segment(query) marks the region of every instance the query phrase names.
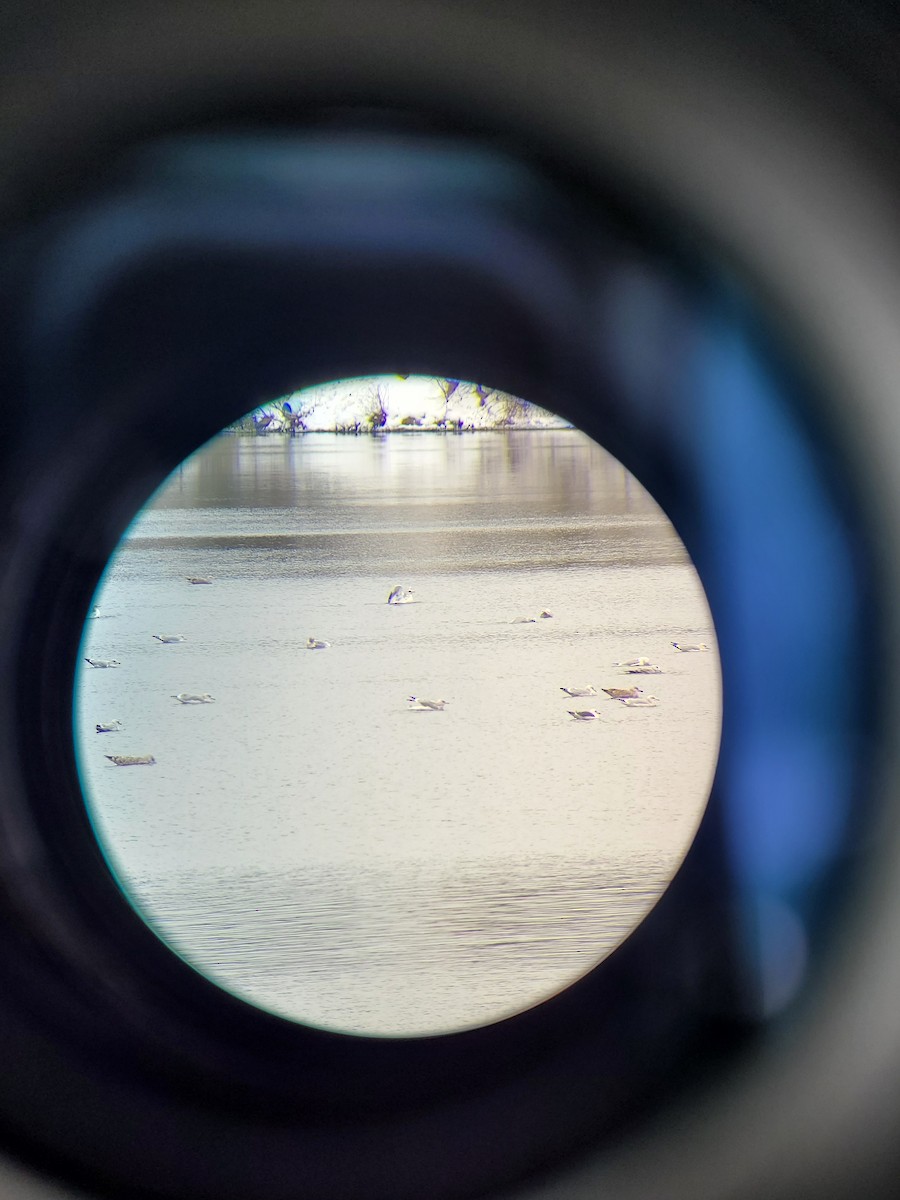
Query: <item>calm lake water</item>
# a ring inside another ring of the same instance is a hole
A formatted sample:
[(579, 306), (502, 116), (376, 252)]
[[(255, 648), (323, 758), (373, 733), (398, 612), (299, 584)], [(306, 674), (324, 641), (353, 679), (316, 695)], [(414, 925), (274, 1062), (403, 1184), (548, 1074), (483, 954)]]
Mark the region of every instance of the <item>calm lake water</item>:
[[(644, 916), (678, 867), (703, 813), (718, 750), (721, 698), (717, 653), (678, 654), (672, 640), (715, 642), (699, 580), (675, 532), (649, 496), (617, 462), (576, 430), (445, 435), (221, 437), (180, 467), (129, 530), (95, 597), (101, 614), (86, 623), (84, 655), (121, 662), (119, 669), (81, 668), (76, 687), (75, 724), (85, 796), (109, 862), (145, 919), (185, 959), (230, 991), (281, 1015), (343, 1031), (403, 1035), (456, 1029), (498, 1019), (549, 997), (603, 959)], [(633, 684), (660, 698), (658, 708), (630, 708), (603, 697), (571, 701), (561, 686)], [(615, 662), (647, 655), (664, 670), (659, 676), (630, 677)], [(116, 767), (104, 755), (154, 755), (154, 766)], [(389, 607), (386, 596), (396, 583), (413, 589), (416, 603)], [(448, 701), (444, 711), (409, 711), (409, 695)], [(174, 693), (211, 693), (215, 703), (182, 706)], [(593, 707), (602, 713), (597, 721), (575, 722), (566, 710)], [(95, 724), (115, 719), (122, 731), (97, 735)], [(152, 634), (184, 634), (182, 643), (161, 645)], [(328, 650), (306, 650), (308, 637), (328, 640)], [(546, 609), (553, 618), (514, 624)]]

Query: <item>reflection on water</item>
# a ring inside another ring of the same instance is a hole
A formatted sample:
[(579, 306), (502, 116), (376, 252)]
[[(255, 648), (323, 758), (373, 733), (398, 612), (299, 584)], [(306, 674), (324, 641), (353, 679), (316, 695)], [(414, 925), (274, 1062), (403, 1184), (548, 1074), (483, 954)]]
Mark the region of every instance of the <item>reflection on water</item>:
[[(317, 1025), (404, 1034), (470, 1026), (518, 1011), (552, 995), (621, 942), (634, 926), (635, 914), (647, 911), (668, 879), (651, 861), (643, 872), (550, 857), (527, 860), (471, 862), (451, 869), (441, 863), (397, 864), (389, 870), (334, 865), (281, 873), (213, 874), (171, 881), (142, 880), (138, 886), (153, 924), (180, 950), (179, 930), (190, 931), (183, 944), (186, 958), (212, 978), (235, 979), (241, 994), (267, 1008)], [(340, 996), (340, 1022), (335, 1018), (335, 992)]]
[[(668, 521), (624, 469), (576, 430), (538, 432), (281, 439), (221, 437), (179, 469), (128, 533), (97, 596), (101, 617), (87, 623), (84, 655), (120, 660), (119, 670), (82, 670), (77, 683), (76, 722), (81, 769), (96, 828), (115, 869), (154, 928), (190, 962), (239, 994), (279, 1013), (332, 1028), (385, 1034), (436, 1031), (497, 1019), (554, 993), (595, 964), (641, 919), (683, 856), (705, 803), (719, 739), (720, 687), (716, 654), (678, 654), (671, 641), (715, 642), (700, 583)], [(590, 683), (599, 688), (636, 682), (661, 699), (657, 708), (630, 709), (603, 697), (573, 702), (560, 688)], [(612, 665), (635, 655), (651, 656), (665, 673), (642, 679)], [(116, 768), (104, 755), (153, 754), (153, 767)], [(409, 712), (409, 695), (447, 699), (443, 712)], [(413, 588), (417, 603), (390, 607), (386, 598), (395, 584)], [(214, 695), (211, 705), (184, 706), (174, 693)], [(597, 707), (599, 721), (574, 722), (567, 709)], [(97, 735), (95, 724), (120, 719), (122, 732)], [(543, 610), (554, 617), (524, 625), (514, 620)], [(307, 651), (310, 636), (330, 642), (327, 650)], [(161, 644), (159, 634), (184, 634), (184, 642)], [(209, 588), (189, 585), (191, 575), (211, 578)]]

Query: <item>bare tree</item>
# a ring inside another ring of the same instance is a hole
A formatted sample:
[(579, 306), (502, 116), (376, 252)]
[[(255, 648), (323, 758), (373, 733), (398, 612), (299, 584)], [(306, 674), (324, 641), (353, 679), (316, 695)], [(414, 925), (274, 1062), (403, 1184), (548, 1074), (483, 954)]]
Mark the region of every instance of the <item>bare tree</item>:
[(305, 419), (315, 410), (317, 399), (299, 392), (255, 408), (237, 421), (232, 423), (228, 428), (241, 433), (287, 433), (292, 436), (306, 429)]
[(301, 393), (296, 393), (288, 399), (283, 401), (280, 406), (283, 432), (287, 432), (292, 437), (298, 433), (306, 430), (305, 418), (309, 416), (315, 407), (315, 402), (310, 400), (304, 401)]
[(460, 381), (439, 377), (433, 377), (434, 380), (444, 399), (444, 408), (440, 418), (437, 419), (436, 424), (440, 429), (446, 429), (450, 399), (457, 391), (460, 385)]
[(444, 397), (445, 401), (449, 401), (449, 399), (460, 386), (460, 381), (437, 377), (434, 377), (439, 389)]
[(503, 425), (513, 425), (527, 418), (530, 414), (532, 407), (528, 402), (509, 393), (494, 391), (484, 402), (496, 424)]
[(384, 428), (389, 417), (388, 398), (388, 390), (383, 382), (368, 388), (368, 396), (363, 397), (365, 408), (364, 422), (369, 428), (372, 433)]

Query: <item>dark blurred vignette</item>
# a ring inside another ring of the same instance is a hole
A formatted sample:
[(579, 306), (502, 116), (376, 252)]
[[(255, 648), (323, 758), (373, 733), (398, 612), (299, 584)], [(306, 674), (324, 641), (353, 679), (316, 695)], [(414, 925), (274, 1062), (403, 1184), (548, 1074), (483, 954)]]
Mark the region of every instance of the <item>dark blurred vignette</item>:
[[(764, 110), (773, 150), (779, 146), (784, 86), (805, 112), (810, 140), (853, 131), (860, 165), (880, 159), (890, 130), (900, 135), (898, 8), (884, 3), (594, 3), (478, 2), (260, 3), (106, 4), (13, 3), (0, 12), (0, 222), (15, 240), (10, 271), (15, 276), (39, 220), (86, 197), (108, 162), (144, 136), (218, 128), (282, 129), (311, 122), (327, 130), (349, 104), (362, 127), (475, 134), (522, 155), (534, 154), (581, 179), (599, 179), (616, 195), (622, 171), (622, 194), (684, 211), (728, 254), (739, 256), (726, 221), (749, 228), (747, 193), (729, 195), (728, 179), (709, 189), (676, 161), (668, 163), (674, 193), (656, 194), (661, 175), (642, 166), (644, 153), (663, 159), (709, 132), (711, 158), (724, 126), (753, 145)], [(712, 1145), (703, 1130), (734, 1103), (726, 1082), (715, 1087), (703, 1108), (663, 1111), (620, 1158), (594, 1164), (588, 1147), (575, 1168), (501, 1193), (514, 1200), (580, 1200), (603, 1194), (621, 1200), (681, 1200), (885, 1197), (894, 1194), (900, 1170), (896, 1131), (900, 1105), (897, 1047), (879, 1048), (891, 994), (861, 987), (855, 1032), (860, 1044), (835, 1044), (833, 1064), (820, 1064), (814, 1103), (808, 1076), (798, 1069), (772, 1103), (784, 1111), (776, 1133), (759, 1108), (736, 1106), (726, 1147)], [(45, 1162), (45, 1130), (36, 1128), (32, 1139), (0, 1130), (13, 1155), (0, 1165), (0, 1191), (31, 1200), (78, 1193), (124, 1195), (114, 1178), (70, 1168), (65, 1154), (46, 1154), (47, 1180), (29, 1169)], [(21, 485), (16, 456), (39, 420), (51, 441), (66, 438), (71, 415), (63, 411), (23, 412), (24, 370), (10, 346), (0, 356), (9, 368), (3, 394), (6, 435), (0, 443), (4, 477)], [(600, 73), (620, 69), (606, 94), (625, 137), (594, 127), (593, 96), (587, 84), (593, 45), (605, 45)], [(824, 1148), (816, 1105), (825, 1113), (858, 1113), (851, 1136)], [(672, 128), (649, 133), (642, 111), (672, 93)], [(26, 532), (33, 514), (3, 486), (3, 521)], [(19, 335), (25, 319), (0, 295), (1, 342)], [(779, 1052), (769, 1047), (768, 1058), (742, 1064), (753, 1086), (765, 1091), (767, 1070)], [(701, 82), (708, 77), (720, 99), (739, 64), (730, 106), (711, 112)], [(272, 1196), (304, 1195), (303, 1187), (272, 1178)], [(200, 1179), (165, 1194), (206, 1195)], [(865, 446), (847, 433), (851, 459), (859, 466)], [(847, 384), (851, 368), (836, 354), (835, 377)], [(782, 216), (775, 201), (768, 216), (773, 242)], [(839, 212), (838, 195), (821, 197), (823, 213)], [(419, 1172), (420, 1195), (428, 1200), (429, 1162)], [(39, 872), (41, 856), (29, 849), (19, 860)], [(458, 1195), (490, 1195), (471, 1180)], [(46, 1110), (63, 1110), (68, 1098), (54, 1094)], [(480, 1133), (472, 1128), (472, 1160), (478, 1161)], [(158, 1194), (136, 1178), (133, 1195)], [(884, 931), (898, 914), (886, 899)], [(174, 1181), (181, 1161), (176, 1146), (171, 1158)], [(778, 250), (785, 276), (793, 268)], [(803, 174), (805, 162), (784, 163)], [(757, 243), (765, 254), (766, 229)]]

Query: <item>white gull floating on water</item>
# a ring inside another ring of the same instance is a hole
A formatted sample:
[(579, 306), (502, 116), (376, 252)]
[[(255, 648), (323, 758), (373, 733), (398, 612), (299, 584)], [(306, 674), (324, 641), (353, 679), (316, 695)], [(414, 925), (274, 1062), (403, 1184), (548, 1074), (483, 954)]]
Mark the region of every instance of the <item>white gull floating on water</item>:
[(600, 718), (600, 713), (596, 710), (567, 710), (570, 716), (579, 721), (592, 721)]
[(84, 659), (92, 668), (99, 669), (105, 669), (119, 667), (121, 664), (116, 660), (106, 660), (86, 658)]
[(709, 650), (709, 645), (702, 643), (685, 643), (671, 642), (672, 646), (677, 650), (683, 652), (704, 652)]
[(659, 703), (659, 699), (654, 696), (639, 696), (635, 697), (616, 697), (621, 704), (631, 707), (656, 707)]
[(184, 635), (176, 634), (153, 634), (153, 638), (164, 644), (171, 644), (184, 642), (186, 639)]
[(122, 724), (118, 719), (108, 722), (101, 722), (96, 724), (96, 733), (101, 733), (116, 732), (122, 729)]
[(126, 756), (114, 755), (105, 755), (115, 766), (151, 765), (155, 764), (155, 758), (151, 755), (141, 755), (137, 756), (133, 755)]
[(330, 648), (330, 643), (326, 641), (317, 639), (312, 637), (309, 637), (306, 644), (306, 649), (316, 650)]
[(179, 693), (172, 696), (182, 704), (197, 704), (214, 702), (214, 697), (207, 693), (199, 694), (183, 693)]
[(415, 696), (409, 696), (408, 700), (410, 707), (410, 711), (443, 711), (447, 703), (444, 699), (433, 700), (425, 699), (420, 699)]
[(592, 685), (587, 685), (580, 687), (563, 687), (559, 688), (571, 698), (594, 696), (597, 695), (596, 688)]
[(410, 603), (414, 603), (413, 594), (413, 589), (405, 589), (400, 585), (396, 585), (391, 591), (388, 597), (387, 603), (391, 605), (397, 605)]

